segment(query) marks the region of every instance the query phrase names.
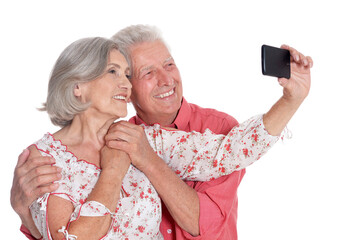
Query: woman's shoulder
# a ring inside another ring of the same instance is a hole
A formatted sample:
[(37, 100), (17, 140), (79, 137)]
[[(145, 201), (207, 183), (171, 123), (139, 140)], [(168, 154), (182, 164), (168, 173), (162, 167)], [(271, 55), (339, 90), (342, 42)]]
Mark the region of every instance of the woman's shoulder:
[(56, 140), (52, 134), (50, 133), (45, 133), (42, 138), (37, 141), (32, 145), (30, 147), (30, 151), (35, 154), (35, 150), (39, 155), (57, 155), (56, 153), (63, 151), (66, 151), (66, 146), (64, 146), (60, 140)]

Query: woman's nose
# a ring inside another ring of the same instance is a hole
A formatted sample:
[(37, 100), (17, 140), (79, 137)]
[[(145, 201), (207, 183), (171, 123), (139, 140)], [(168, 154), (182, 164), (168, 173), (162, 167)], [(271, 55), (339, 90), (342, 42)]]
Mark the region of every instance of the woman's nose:
[(127, 77), (123, 77), (118, 85), (119, 88), (122, 89), (131, 89), (132, 87), (132, 85)]

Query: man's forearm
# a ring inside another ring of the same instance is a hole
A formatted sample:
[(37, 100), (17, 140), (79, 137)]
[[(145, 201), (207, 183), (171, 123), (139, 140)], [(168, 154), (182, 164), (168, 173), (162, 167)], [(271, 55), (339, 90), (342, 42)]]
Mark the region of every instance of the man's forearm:
[(161, 158), (154, 154), (151, 158), (151, 164), (145, 169), (141, 169), (148, 178), (155, 188), (175, 221), (184, 230), (194, 236), (199, 235), (199, 211), (200, 213), (199, 201), (197, 193), (194, 189), (190, 187), (177, 176), (166, 164)]
[(276, 136), (280, 135), (283, 130), (286, 126), (297, 110), (300, 106), (303, 100), (294, 101), (290, 101), (286, 99), (282, 96), (263, 117), (263, 123), (264, 121), (265, 128), (269, 133), (271, 135)]
[(31, 216), (30, 210), (29, 209), (29, 214), (25, 214), (21, 215), (20, 216), (22, 223), (22, 224), (31, 234), (33, 238), (30, 239), (40, 239), (42, 237), (35, 224)]

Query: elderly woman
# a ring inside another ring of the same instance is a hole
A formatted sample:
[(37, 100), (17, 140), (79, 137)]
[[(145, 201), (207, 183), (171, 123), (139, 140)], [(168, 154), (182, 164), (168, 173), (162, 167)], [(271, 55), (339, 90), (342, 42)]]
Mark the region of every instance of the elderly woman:
[[(145, 175), (130, 164), (129, 156), (125, 153), (105, 146), (105, 136), (112, 123), (117, 119), (127, 115), (127, 106), (131, 93), (128, 64), (124, 56), (113, 41), (102, 38), (87, 38), (78, 40), (66, 48), (56, 62), (49, 81), (48, 97), (43, 110), (47, 111), (53, 124), (63, 127), (59, 131), (53, 134), (48, 133), (42, 138), (30, 147), (31, 155), (52, 156), (56, 161), (55, 165), (62, 168), (62, 178), (59, 182), (59, 187), (55, 192), (45, 194), (29, 207), (37, 228), (44, 239), (137, 239), (162, 239), (159, 229), (161, 218), (161, 201), (155, 190)], [(234, 128), (227, 136), (213, 134), (210, 130), (202, 134), (194, 132), (189, 133), (162, 128), (158, 125), (143, 128), (153, 150), (183, 179), (205, 181), (225, 175), (248, 166), (261, 157), (280, 138), (269, 135), (263, 125), (262, 116), (257, 116)]]

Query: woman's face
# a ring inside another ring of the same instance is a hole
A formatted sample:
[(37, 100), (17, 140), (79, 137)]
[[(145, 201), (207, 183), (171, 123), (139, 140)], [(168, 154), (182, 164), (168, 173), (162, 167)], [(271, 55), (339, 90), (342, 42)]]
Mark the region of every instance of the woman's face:
[[(116, 117), (116, 118), (125, 117), (127, 114), (127, 106), (131, 93), (131, 85), (127, 77), (129, 74), (129, 67), (125, 57), (117, 50), (115, 49), (110, 52), (107, 66), (103, 75), (95, 80), (85, 83), (79, 84), (78, 88), (74, 91), (77, 96), (80, 97), (82, 102), (91, 102), (90, 106), (86, 111), (96, 115), (107, 116), (111, 118)], [(77, 93), (78, 93), (82, 96), (78, 96)]]

